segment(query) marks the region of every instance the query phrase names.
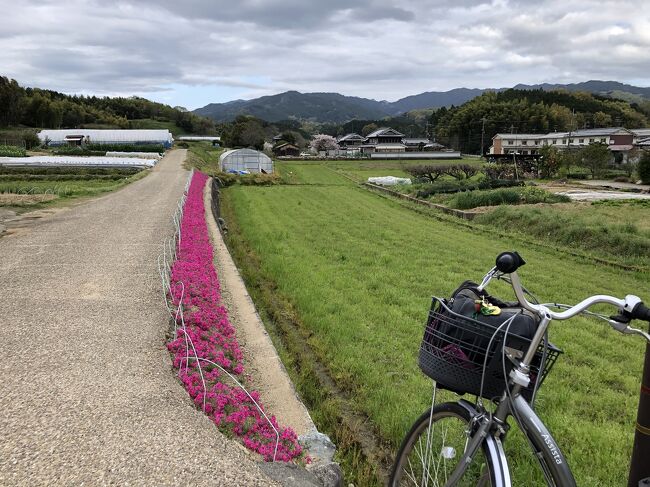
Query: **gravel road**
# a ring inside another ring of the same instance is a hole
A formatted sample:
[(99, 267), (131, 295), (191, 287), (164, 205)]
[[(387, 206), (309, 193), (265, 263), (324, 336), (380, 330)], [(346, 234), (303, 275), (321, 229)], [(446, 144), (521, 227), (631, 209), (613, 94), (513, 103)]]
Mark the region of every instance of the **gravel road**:
[(172, 233), (171, 217), (188, 176), (181, 166), (186, 151), (171, 151), (147, 177), (118, 191), (58, 213), (0, 240), (0, 332), (1, 336), (0, 383), (0, 485), (264, 485), (277, 485), (259, 470), (254, 458), (241, 446), (224, 438), (205, 415), (197, 411), (172, 373), (169, 355), (163, 344), (169, 321), (162, 300), (156, 262), (164, 237)]

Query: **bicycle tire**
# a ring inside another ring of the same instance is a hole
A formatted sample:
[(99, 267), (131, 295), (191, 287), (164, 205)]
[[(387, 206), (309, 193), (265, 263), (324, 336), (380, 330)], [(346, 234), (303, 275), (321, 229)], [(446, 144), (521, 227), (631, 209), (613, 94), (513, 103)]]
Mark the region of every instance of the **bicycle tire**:
[[(402, 442), (393, 466), (389, 482), (390, 487), (422, 485), (445, 486), (448, 477), (453, 471), (463, 454), (470, 428), (471, 410), (459, 403), (441, 403), (422, 414), (415, 422)], [(495, 467), (493, 457), (485, 441), (457, 486), (488, 487), (500, 487), (504, 485), (494, 477), (499, 467)], [(432, 433), (430, 439), (431, 445), (430, 452), (426, 453), (426, 444), (430, 418)], [(411, 457), (418, 460), (418, 462), (411, 461)], [(426, 475), (427, 481), (422, 480)]]

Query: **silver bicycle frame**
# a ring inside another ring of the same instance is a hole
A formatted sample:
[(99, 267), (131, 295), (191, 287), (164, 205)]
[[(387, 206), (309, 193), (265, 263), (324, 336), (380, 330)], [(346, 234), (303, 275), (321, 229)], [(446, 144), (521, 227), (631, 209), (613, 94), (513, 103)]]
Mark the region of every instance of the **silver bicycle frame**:
[[(511, 370), (509, 384), (510, 392), (505, 392), (498, 405), (493, 417), (484, 419), (470, 439), (462, 458), (444, 487), (452, 487), (459, 481), (484, 441), (488, 441), (488, 452), (494, 448), (494, 454), (490, 454), (490, 459), (495, 470), (493, 482), (499, 487), (511, 487), (508, 465), (499, 437), (489, 433), (498, 424), (505, 424), (508, 416), (512, 415), (520, 428), (526, 435), (535, 449), (536, 456), (541, 455), (540, 461), (547, 479), (552, 478), (562, 487), (573, 487), (577, 485), (565, 458), (548, 429), (520, 393), (530, 382), (530, 366), (552, 320), (566, 320), (584, 311), (593, 305), (599, 303), (609, 304), (630, 312), (641, 299), (629, 294), (624, 300), (606, 295), (596, 295), (588, 298), (562, 312), (557, 312), (542, 304), (531, 304), (526, 298), (517, 272), (511, 272), (510, 277), (511, 284), (520, 306), (540, 316), (540, 322), (527, 351), (517, 367)], [(650, 337), (640, 330), (618, 326), (615, 322), (609, 321), (620, 332), (640, 334), (650, 341)], [(498, 272), (494, 267), (484, 278), (478, 289), (483, 289)], [(478, 413), (472, 408), (474, 412), (473, 417)]]

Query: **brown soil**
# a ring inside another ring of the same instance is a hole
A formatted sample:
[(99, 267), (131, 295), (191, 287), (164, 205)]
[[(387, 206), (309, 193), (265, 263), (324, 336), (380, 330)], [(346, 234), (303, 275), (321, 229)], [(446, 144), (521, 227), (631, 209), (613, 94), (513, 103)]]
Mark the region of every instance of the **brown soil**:
[(4, 193), (0, 193), (0, 206), (8, 206), (15, 205), (20, 206), (39, 203), (50, 201), (56, 199), (58, 195), (48, 194), (22, 194)]

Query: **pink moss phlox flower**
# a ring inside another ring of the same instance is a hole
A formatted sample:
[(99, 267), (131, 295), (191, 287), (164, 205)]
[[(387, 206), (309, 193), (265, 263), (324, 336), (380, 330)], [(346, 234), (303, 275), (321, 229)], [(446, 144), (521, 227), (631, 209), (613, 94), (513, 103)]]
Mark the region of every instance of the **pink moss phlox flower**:
[[(205, 402), (205, 412), (219, 428), (240, 438), (243, 444), (250, 449), (259, 453), (267, 462), (274, 459), (277, 434), (254, 403), (261, 406), (259, 392), (251, 391), (250, 396), (231, 381), (221, 369), (209, 362), (214, 362), (234, 376), (241, 382), (245, 382), (242, 352), (237, 341), (235, 330), (228, 318), (227, 310), (221, 304), (220, 284), (213, 263), (213, 251), (205, 219), (205, 209), (203, 201), (203, 190), (208, 176), (196, 171), (189, 186), (181, 224), (181, 241), (177, 251), (177, 259), (171, 267), (171, 289), (169, 298), (176, 308), (182, 303), (183, 319), (177, 318), (177, 334), (166, 346), (173, 356), (173, 366), (179, 370), (179, 378), (197, 407), (202, 408)], [(296, 434), (290, 427), (280, 427), (273, 415), (269, 419), (279, 434), (279, 441), (276, 460), (288, 462), (302, 455), (302, 448), (299, 444)]]

